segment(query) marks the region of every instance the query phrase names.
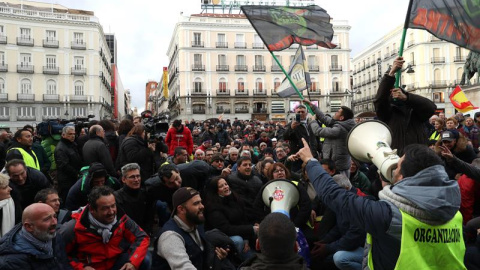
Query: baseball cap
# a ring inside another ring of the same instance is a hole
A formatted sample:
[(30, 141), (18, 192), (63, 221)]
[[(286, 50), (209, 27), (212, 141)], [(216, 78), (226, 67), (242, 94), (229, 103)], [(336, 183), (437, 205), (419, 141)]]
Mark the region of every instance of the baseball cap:
[(442, 141), (452, 141), (456, 139), (456, 137), (454, 133), (454, 132), (447, 130), (448, 131), (444, 131), (441, 136), (442, 137)]
[(215, 153), (212, 157), (211, 162), (218, 161), (222, 161), (223, 163), (224, 159), (223, 156), (219, 153)]
[(273, 142), (277, 142), (277, 139), (276, 138), (272, 138), (271, 141)]
[(476, 112), (474, 116), (474, 118), (480, 117), (480, 112)]
[(173, 217), (176, 213), (176, 210), (178, 206), (184, 203), (193, 197), (200, 194), (198, 191), (190, 187), (182, 187), (177, 190), (174, 193), (172, 197), (172, 201), (173, 207), (171, 216)]

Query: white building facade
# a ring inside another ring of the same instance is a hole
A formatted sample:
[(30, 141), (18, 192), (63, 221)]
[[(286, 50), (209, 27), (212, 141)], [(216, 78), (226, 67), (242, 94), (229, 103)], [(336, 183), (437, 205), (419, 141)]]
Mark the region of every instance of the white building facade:
[[(174, 30), (167, 54), (170, 60), (168, 68), (169, 76), (168, 84), (169, 92), (168, 100), (160, 97), (163, 92), (163, 84), (159, 82), (157, 112), (164, 110), (166, 101), (172, 118), (203, 120), (214, 117), (249, 119), (286, 121), (290, 118), (289, 114), (300, 101), (299, 97), (280, 98), (275, 91), (285, 76), (257, 34), (243, 14), (220, 14), (205, 13), (188, 16), (181, 16)], [(311, 89), (303, 91), (303, 95), (318, 103), (322, 110), (329, 112), (337, 111), (342, 105), (347, 104), (349, 96), (345, 91), (350, 85), (349, 67), (350, 59), (349, 36), (350, 27), (347, 21), (332, 21), (335, 31), (333, 42), (339, 47), (330, 50), (315, 46), (304, 47), (312, 82)], [(298, 46), (294, 44), (291, 48), (274, 53), (284, 68), (288, 69)]]
[(93, 12), (69, 9), (59, 5), (24, 1), (20, 4), (16, 1), (11, 0), (0, 3), (0, 121), (6, 126), (14, 129), (22, 127), (26, 124), (34, 124), (47, 119), (63, 118), (69, 119), (94, 115), (96, 119), (111, 118), (113, 109), (112, 103), (113, 91), (111, 85), (112, 71), (110, 63), (111, 57), (102, 27)]

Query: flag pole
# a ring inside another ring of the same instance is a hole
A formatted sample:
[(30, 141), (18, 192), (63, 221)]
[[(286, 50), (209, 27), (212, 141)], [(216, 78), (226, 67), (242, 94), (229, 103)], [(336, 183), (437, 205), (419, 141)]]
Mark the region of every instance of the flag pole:
[[(301, 100), (304, 100), (304, 97), (293, 82), (288, 73), (281, 64), (272, 51), (269, 50), (273, 58), (276, 62), (294, 89), (299, 96)], [(308, 104), (305, 104), (305, 105), (310, 113), (313, 115), (314, 115), (313, 111)], [(299, 46), (301, 46), (300, 44)], [(268, 46), (267, 47), (268, 49)]]
[[(402, 37), (399, 50), (399, 54), (398, 54), (400, 57), (403, 56), (404, 45), (406, 37), (406, 34), (410, 20), (410, 15), (412, 7), (413, 0), (410, 0), (409, 3), (406, 17), (403, 30)], [(400, 79), (402, 70), (400, 68), (396, 73), (395, 89), (396, 88), (398, 88), (400, 83)]]

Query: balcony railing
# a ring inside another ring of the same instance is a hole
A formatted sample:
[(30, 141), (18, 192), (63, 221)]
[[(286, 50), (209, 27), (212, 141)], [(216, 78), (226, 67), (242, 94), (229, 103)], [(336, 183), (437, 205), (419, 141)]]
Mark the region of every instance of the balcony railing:
[(201, 96), (206, 95), (206, 90), (202, 89), (196, 89), (198, 90), (192, 89), (191, 91), (191, 95), (194, 96)]
[(236, 48), (246, 49), (247, 47), (246, 42), (235, 42), (234, 45), (235, 49)]
[(268, 113), (268, 112), (267, 108), (253, 108), (253, 113)]
[(76, 75), (80, 76), (88, 74), (87, 73), (87, 72), (86, 68), (84, 68), (72, 67), (71, 69), (71, 73), (72, 75)]
[(82, 41), (72, 41), (71, 44), (71, 49), (84, 50), (86, 50), (86, 43)]
[(331, 65), (330, 67), (330, 71), (342, 71), (342, 66), (340, 65)]
[(445, 63), (445, 57), (432, 57), (431, 59), (431, 63)]
[(58, 40), (44, 39), (43, 42), (43, 47), (48, 48), (59, 48), (59, 42)]
[(34, 115), (18, 115), (17, 118), (17, 120), (26, 121), (34, 121), (36, 120), (36, 116)]
[(321, 95), (321, 91), (318, 89), (309, 89), (308, 92), (311, 96), (319, 96)]
[(0, 101), (8, 101), (8, 93), (0, 93)]
[(231, 110), (229, 109), (225, 109), (217, 108), (216, 111), (217, 114), (223, 114), (221, 113), (226, 114), (230, 114), (231, 112)]
[(264, 44), (262, 43), (253, 43), (252, 46), (253, 49), (262, 49), (264, 48)]
[(202, 41), (192, 41), (192, 47), (204, 47), (204, 42)]
[(29, 37), (17, 37), (17, 45), (22, 46), (34, 46), (34, 39), (33, 39)]
[(246, 65), (235, 65), (235, 71), (239, 71), (246, 72), (248, 71), (248, 66)]
[(0, 34), (0, 44), (7, 44), (7, 38), (4, 34)]
[(59, 95), (57, 94), (43, 94), (43, 100), (46, 101), (59, 101)]
[(7, 72), (8, 70), (8, 64), (0, 64), (0, 72)]
[(266, 70), (266, 69), (265, 65), (254, 65), (253, 68), (253, 72), (265, 72)]
[(267, 89), (254, 89), (253, 94), (255, 96), (265, 96), (267, 95), (266, 90)]
[(235, 89), (235, 95), (247, 96), (249, 95), (248, 90), (249, 89)]
[(281, 70), (280, 66), (276, 65), (272, 65), (271, 67), (271, 71), (274, 72), (281, 72)]
[(437, 87), (448, 86), (448, 84), (446, 80), (437, 80), (433, 81), (430, 83), (433, 87)]
[(35, 95), (33, 94), (17, 94), (17, 101), (21, 102), (22, 101), (34, 101), (35, 99)]
[(193, 66), (192, 64), (192, 71), (205, 71), (205, 65), (194, 64)]
[(216, 42), (216, 48), (228, 48), (228, 42)]
[(247, 108), (235, 108), (235, 113), (249, 113), (249, 109)]
[(59, 73), (59, 67), (43, 66), (43, 74), (58, 75)]
[(216, 95), (219, 96), (230, 96), (230, 89), (216, 89)]
[(454, 56), (454, 62), (464, 62), (466, 61), (466, 57), (464, 56)]
[(34, 67), (33, 65), (19, 64), (21, 65), (17, 65), (17, 72), (20, 73), (24, 73), (33, 74), (34, 72)]
[(409, 41), (407, 46), (409, 47), (413, 47), (411, 46), (415, 45), (415, 41)]
[(216, 67), (216, 71), (229, 71), (229, 65), (217, 65)]
[(85, 95), (70, 95), (69, 98), (70, 101), (73, 102), (87, 102), (89, 100), (89, 96)]
[(205, 114), (205, 108), (193, 108), (192, 110), (193, 114)]
[(308, 67), (309, 71), (314, 72), (319, 72), (320, 68), (319, 70), (319, 65), (309, 65)]

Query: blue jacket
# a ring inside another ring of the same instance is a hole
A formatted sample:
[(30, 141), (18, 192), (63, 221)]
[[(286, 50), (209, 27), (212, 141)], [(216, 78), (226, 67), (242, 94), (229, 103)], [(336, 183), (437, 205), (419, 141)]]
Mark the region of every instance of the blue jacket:
[[(375, 269), (394, 269), (400, 252), (400, 248), (402, 232), (402, 217), (399, 209), (391, 203), (383, 200), (375, 201), (358, 196), (338, 186), (318, 162), (310, 160), (306, 167), (307, 173), (318, 195), (325, 204), (336, 213), (341, 212), (346, 219), (372, 235), (372, 255)], [(457, 182), (449, 179), (443, 166), (435, 165), (421, 171), (414, 176), (405, 178), (390, 188), (392, 192), (407, 199), (421, 209), (429, 213), (437, 220), (445, 223), (454, 217), (460, 206), (460, 192)]]
[(65, 245), (59, 233), (52, 241), (53, 249), (53, 255), (49, 255), (37, 249), (23, 237), (19, 233), (22, 227), (22, 223), (19, 223), (0, 240), (0, 269), (5, 270), (17, 270), (19, 269), (26, 270), (30, 269), (35, 270), (57, 270), (72, 269), (68, 262), (65, 250)]

